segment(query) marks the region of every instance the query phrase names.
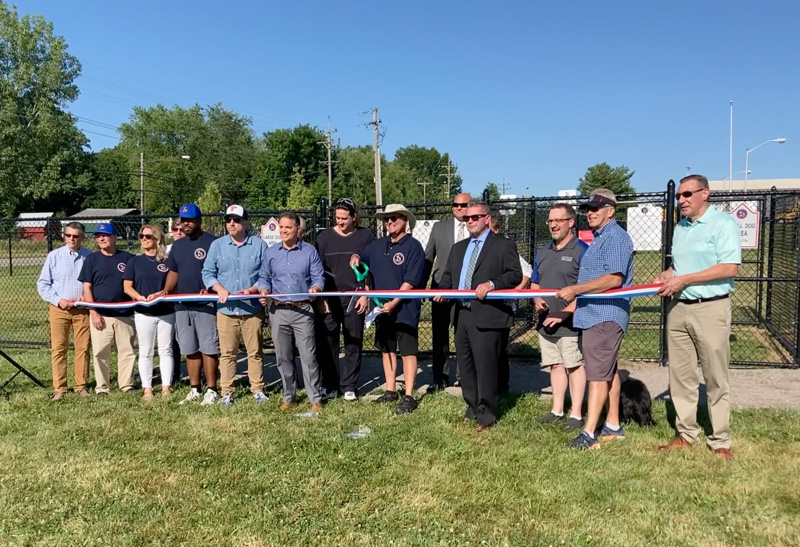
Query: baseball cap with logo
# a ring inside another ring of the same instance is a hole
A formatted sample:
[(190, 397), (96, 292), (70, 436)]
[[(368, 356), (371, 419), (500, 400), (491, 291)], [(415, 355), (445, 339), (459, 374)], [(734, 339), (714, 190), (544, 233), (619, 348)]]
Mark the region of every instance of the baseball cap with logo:
[(242, 206), (234, 204), (235, 205), (231, 205), (227, 208), (224, 217), (226, 221), (229, 218), (248, 219), (248, 213)]
[(117, 234), (112, 224), (108, 223), (99, 223), (94, 231), (95, 235), (103, 234), (107, 235), (116, 236)]
[(182, 205), (179, 209), (178, 216), (181, 218), (186, 218), (190, 219), (203, 217), (198, 206), (193, 203), (187, 203)]
[(596, 208), (600, 208), (608, 206), (612, 207), (616, 207), (616, 196), (611, 192), (607, 190), (601, 193), (599, 192), (593, 192), (587, 201), (579, 204), (579, 209)]

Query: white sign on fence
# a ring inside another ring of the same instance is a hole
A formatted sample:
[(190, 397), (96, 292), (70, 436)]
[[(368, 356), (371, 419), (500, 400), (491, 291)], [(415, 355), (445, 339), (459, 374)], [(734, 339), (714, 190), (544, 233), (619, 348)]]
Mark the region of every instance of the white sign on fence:
[(426, 248), (432, 232), (434, 224), (438, 222), (438, 220), (418, 220), (412, 233), (413, 237), (419, 241), (424, 249)]
[(739, 228), (741, 249), (758, 249), (760, 237), (760, 218), (761, 214), (758, 210), (747, 203), (743, 202), (735, 206), (733, 210), (729, 213), (737, 224)]
[(627, 210), (627, 231), (632, 240), (635, 251), (657, 251), (662, 249), (663, 207), (648, 204), (644, 204), (636, 207), (632, 207)]
[(281, 241), (278, 221), (272, 216), (267, 222), (260, 227), (260, 238), (265, 241), (268, 246), (271, 246)]

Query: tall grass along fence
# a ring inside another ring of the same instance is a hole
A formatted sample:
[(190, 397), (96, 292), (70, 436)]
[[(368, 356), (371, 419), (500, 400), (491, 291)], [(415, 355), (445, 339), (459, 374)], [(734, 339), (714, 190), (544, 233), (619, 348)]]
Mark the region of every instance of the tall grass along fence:
[[(731, 339), (732, 363), (747, 366), (800, 367), (798, 309), (800, 305), (800, 247), (800, 191), (751, 192), (711, 193), (712, 205), (732, 215), (742, 229), (743, 261), (732, 297), (733, 323)], [(61, 236), (62, 226), (72, 218), (0, 218), (0, 346), (45, 346), (49, 344), (46, 306), (36, 294), (36, 282), (47, 252), (64, 244)], [(679, 215), (675, 208), (674, 183), (664, 192), (618, 196), (617, 221), (628, 231), (634, 243), (634, 284), (648, 284), (668, 265), (671, 235)], [(562, 200), (577, 206), (577, 198), (535, 197), (490, 203), (494, 214), (500, 218), (504, 235), (516, 242), (520, 256), (532, 264), (536, 251), (551, 240), (546, 222), (551, 205)], [(622, 345), (621, 358), (669, 363), (665, 343), (666, 304), (660, 298), (651, 296), (632, 298), (631, 324)], [(113, 222), (119, 235), (118, 246), (133, 253), (139, 252), (138, 231), (143, 223), (156, 223), (168, 230), (172, 217), (147, 215), (143, 217), (134, 213), (112, 218), (80, 218), (90, 235), (95, 225), (103, 221)], [(532, 301), (519, 301), (509, 348), (511, 356), (538, 358), (539, 352)], [(436, 222), (452, 217), (450, 202), (429, 204), (406, 204), (418, 219), (413, 235), (425, 245)], [(313, 243), (318, 233), (331, 225), (331, 212), (324, 199), (315, 208), (298, 212), (307, 224), (304, 238)], [(276, 242), (278, 211), (250, 211), (252, 231)], [(431, 347), (430, 302), (423, 302), (419, 349), (426, 353)], [(360, 206), (361, 224), (378, 232), (383, 228), (373, 218), (378, 208), (373, 205)], [(203, 220), (205, 230), (218, 235), (225, 233), (221, 214), (206, 214)], [(579, 236), (590, 237), (585, 215), (578, 214)], [(373, 329), (368, 329), (363, 347), (373, 349)], [(264, 323), (265, 335), (269, 339), (269, 322)], [(90, 236), (85, 244), (91, 249), (94, 244)]]

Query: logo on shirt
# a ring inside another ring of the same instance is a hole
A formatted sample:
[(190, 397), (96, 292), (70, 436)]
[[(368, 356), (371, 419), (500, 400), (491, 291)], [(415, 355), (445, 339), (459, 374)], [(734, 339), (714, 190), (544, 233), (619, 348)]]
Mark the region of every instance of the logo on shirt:
[(748, 212), (744, 209), (739, 209), (736, 213), (737, 218), (741, 219), (745, 219), (748, 215)]
[(118, 271), (122, 272), (124, 273), (126, 269), (126, 264), (124, 263), (118, 263), (117, 267)]
[(158, 264), (157, 269), (158, 271), (163, 273), (168, 271), (168, 269), (166, 265), (162, 263), (160, 264)]
[(194, 257), (199, 260), (201, 260), (205, 259), (206, 255), (206, 251), (201, 248), (197, 248), (194, 253)]
[(401, 265), (404, 261), (404, 256), (402, 253), (398, 253), (393, 256), (393, 263), (396, 265)]
[(561, 262), (562, 261), (572, 262), (573, 261), (573, 257), (571, 256), (562, 256), (561, 258)]

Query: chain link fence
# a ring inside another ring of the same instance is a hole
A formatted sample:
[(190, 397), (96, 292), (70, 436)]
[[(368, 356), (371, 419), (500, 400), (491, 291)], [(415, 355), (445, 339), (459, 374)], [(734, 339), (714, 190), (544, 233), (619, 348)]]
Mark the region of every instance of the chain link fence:
[[(743, 230), (743, 261), (732, 297), (733, 323), (731, 340), (732, 362), (738, 365), (800, 367), (798, 312), (800, 305), (800, 263), (798, 258), (800, 234), (800, 192), (749, 192), (745, 193), (712, 193), (711, 203), (735, 217)], [(0, 346), (48, 346), (49, 340), (46, 307), (36, 293), (36, 282), (47, 252), (64, 244), (61, 235), (63, 223), (73, 219), (48, 218), (0, 219)], [(618, 196), (617, 221), (626, 229), (634, 242), (634, 284), (649, 284), (664, 268), (676, 220), (673, 187), (667, 192)], [(551, 240), (546, 221), (551, 206), (559, 201), (577, 205), (577, 198), (537, 197), (490, 203), (494, 215), (501, 220), (501, 233), (515, 242), (521, 257), (533, 265), (535, 252)], [(624, 338), (620, 356), (630, 360), (667, 361), (664, 333), (666, 305), (659, 297), (632, 298), (630, 329)], [(118, 247), (133, 253), (139, 253), (138, 229), (145, 223), (156, 223), (169, 230), (172, 217), (128, 215), (112, 218), (80, 218), (90, 235), (97, 223), (111, 220), (119, 234)], [(513, 356), (537, 359), (539, 352), (532, 301), (519, 301), (508, 353)], [(451, 203), (406, 205), (418, 220), (413, 235), (425, 246), (435, 223), (452, 218)], [(304, 239), (313, 243), (320, 231), (331, 226), (331, 212), (323, 200), (317, 208), (297, 212), (305, 221)], [(251, 230), (271, 243), (279, 241), (276, 220), (280, 211), (250, 211)], [(419, 342), (422, 353), (431, 351), (431, 305), (425, 300), (422, 307)], [(369, 227), (380, 237), (383, 227), (374, 217), (376, 206), (360, 207), (361, 225)], [(203, 228), (216, 235), (223, 235), (225, 229), (221, 214), (204, 215)], [(578, 213), (578, 237), (591, 238), (585, 215)], [(373, 350), (374, 328), (365, 332), (364, 350)], [(269, 324), (265, 322), (265, 338), (269, 341)], [(91, 236), (85, 244), (95, 251)]]

